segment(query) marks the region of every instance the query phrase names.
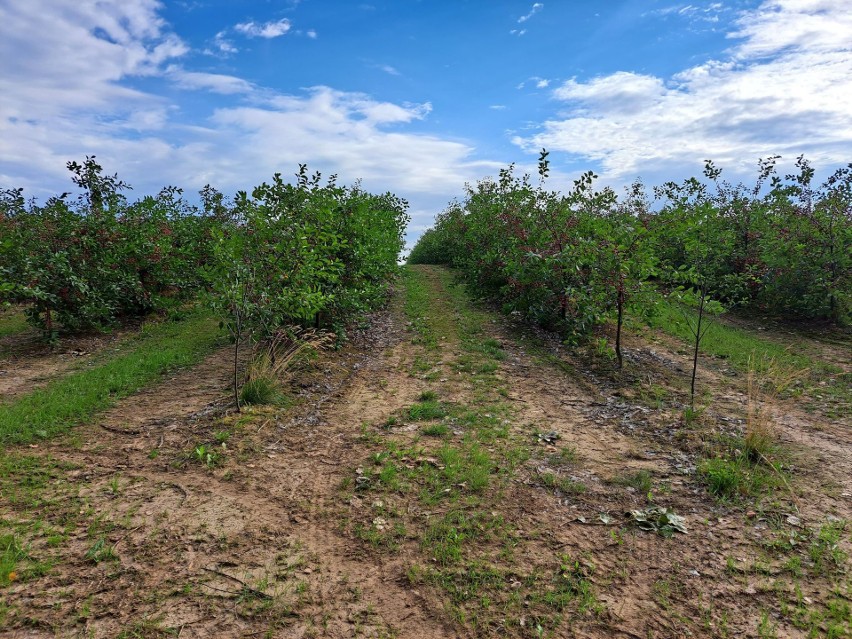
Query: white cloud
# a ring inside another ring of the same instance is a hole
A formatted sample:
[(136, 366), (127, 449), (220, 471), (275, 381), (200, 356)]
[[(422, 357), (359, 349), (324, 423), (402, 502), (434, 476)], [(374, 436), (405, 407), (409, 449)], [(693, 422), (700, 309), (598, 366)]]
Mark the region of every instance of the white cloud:
[[(277, 172), (291, 174), (300, 162), (327, 175), (337, 173), (346, 184), (362, 177), (365, 188), (379, 191), (390, 190), (410, 199), (418, 224), (424, 224), (469, 182), (496, 171), (499, 164), (475, 160), (475, 148), (467, 141), (411, 132), (411, 126), (429, 117), (433, 106), (428, 102), (414, 104), (382, 101), (368, 95), (317, 87), (292, 95), (281, 95), (236, 76), (195, 70), (178, 58), (187, 48), (158, 16), (161, 6), (152, 0), (99, 2), (97, 12), (74, 1), (31, 0), (27, 3), (0, 4), (0, 59), (16, 61), (0, 69), (0, 187), (24, 187), (28, 195), (43, 197), (70, 188), (65, 162), (94, 154), (109, 173), (115, 171), (135, 188), (134, 194), (154, 193), (168, 183), (193, 191), (209, 183), (228, 193), (252, 187)], [(209, 92), (231, 96), (206, 112), (193, 111), (170, 86), (189, 91)], [(148, 78), (145, 91), (129, 87), (131, 79), (143, 75)]]
[(380, 65), (378, 68), (390, 75), (396, 76), (400, 76), (401, 74), (396, 68), (390, 65), (384, 64), (386, 65)]
[[(162, 75), (165, 63), (185, 54), (189, 49), (175, 34), (171, 33), (157, 13), (160, 7), (157, 1), (81, 3), (74, 0), (30, 0), (26, 2), (0, 4), (0, 59), (6, 61), (0, 74), (0, 127), (6, 128), (12, 120), (36, 121), (64, 114), (76, 109), (102, 110), (105, 117), (149, 106), (155, 100), (120, 83), (123, 78)], [(0, 156), (13, 151), (0, 133)]]
[(247, 94), (255, 90), (254, 85), (241, 78), (229, 75), (199, 72), (189, 72), (175, 66), (168, 68), (169, 76), (179, 87), (192, 90), (206, 90), (223, 95), (236, 94)]
[(291, 23), (289, 19), (284, 18), (279, 20), (262, 23), (256, 23), (252, 21), (237, 24), (234, 28), (237, 32), (241, 33), (249, 37), (260, 37), (269, 39), (279, 37), (288, 33), (291, 29)]
[(508, 109), (506, 105), (501, 105), (497, 104), (499, 105), (490, 105), (488, 109), (500, 111)]
[(690, 67), (668, 79), (623, 71), (585, 81), (569, 80), (554, 90), (553, 96), (564, 103), (568, 110), (542, 123), (536, 135), (515, 137), (514, 142), (531, 153), (543, 147), (595, 161), (611, 176), (629, 177), (637, 174), (699, 165), (707, 157), (724, 166), (750, 171), (757, 158), (777, 153), (790, 157), (804, 153), (817, 164), (846, 163), (852, 155), (852, 130), (847, 109), (852, 89), (852, 6), (844, 0), (765, 0), (757, 9), (741, 14), (728, 37), (738, 41), (725, 58)]
[(209, 54), (226, 56), (237, 53), (239, 50), (227, 37), (227, 31), (220, 31), (214, 36), (213, 41), (216, 51), (205, 50), (205, 53)]
[(306, 33), (307, 37), (311, 39), (316, 39), (318, 36), (317, 31), (313, 29), (309, 29)]
[(715, 24), (719, 22), (722, 14), (731, 10), (719, 1), (703, 5), (683, 4), (673, 5), (645, 13), (644, 16), (659, 16), (668, 17), (673, 16), (684, 19), (694, 23), (698, 23), (702, 22)]
[(520, 17), (517, 21), (520, 24), (526, 22), (536, 14), (542, 10), (544, 6), (543, 3), (536, 2), (532, 6), (529, 12), (525, 15)]
[(547, 88), (550, 84), (552, 82), (548, 79), (537, 76), (533, 76), (516, 85), (518, 86), (515, 87), (519, 90), (524, 89), (528, 83), (534, 83), (537, 88)]

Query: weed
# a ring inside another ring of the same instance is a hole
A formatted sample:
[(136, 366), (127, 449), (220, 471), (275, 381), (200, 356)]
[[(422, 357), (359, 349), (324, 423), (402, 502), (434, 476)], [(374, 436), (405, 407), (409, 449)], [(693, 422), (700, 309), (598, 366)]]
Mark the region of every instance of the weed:
[(613, 483), (624, 486), (632, 487), (640, 493), (646, 495), (652, 491), (653, 485), (651, 475), (649, 471), (643, 469), (631, 474), (627, 474), (616, 477), (613, 481)]
[(566, 494), (579, 494), (585, 492), (586, 487), (583, 483), (575, 481), (569, 478), (559, 476), (551, 472), (543, 472), (538, 474), (538, 481), (544, 486), (550, 489), (558, 490)]
[(559, 462), (566, 464), (576, 464), (579, 459), (579, 455), (576, 446), (571, 445), (571, 446), (562, 447), (556, 457)]
[(446, 435), (450, 432), (448, 425), (441, 423), (426, 426), (422, 429), (422, 433), (427, 436), (436, 437), (442, 437)]
[(0, 306), (0, 338), (18, 334), (27, 330), (28, 326), (25, 314), (19, 311), (11, 312), (6, 312), (2, 311), (2, 306)]
[[(756, 497), (769, 493), (782, 486), (790, 487), (780, 462), (774, 461), (763, 455), (756, 460), (746, 450), (746, 446), (742, 438), (729, 438), (721, 450), (717, 450), (714, 456), (703, 460), (698, 467), (699, 475), (703, 478), (711, 493), (724, 500), (735, 500), (745, 497)], [(774, 456), (778, 457), (779, 449), (774, 447)]]
[(407, 532), (403, 522), (397, 521), (392, 524), (388, 522), (383, 518), (377, 516), (370, 525), (356, 524), (354, 531), (356, 536), (360, 539), (369, 543), (376, 548), (381, 548), (393, 551), (398, 549), (402, 541), (406, 538)]
[(277, 380), (266, 377), (259, 376), (250, 378), (244, 383), (240, 391), (240, 403), (246, 405), (263, 405), (275, 403), (279, 395), (279, 388)]
[(222, 460), (219, 450), (215, 447), (209, 444), (200, 444), (193, 449), (192, 458), (206, 467), (211, 468), (219, 464)]
[(415, 421), (425, 421), (435, 419), (440, 419), (444, 417), (449, 413), (446, 405), (432, 399), (419, 402), (411, 406), (408, 411), (409, 418)]
[(561, 555), (559, 568), (555, 577), (555, 586), (544, 598), (545, 602), (558, 610), (562, 610), (572, 601), (577, 600), (580, 612), (591, 611), (599, 615), (603, 610), (602, 605), (598, 602), (589, 579), (590, 568), (566, 555)]
[(765, 610), (761, 612), (761, 616), (757, 627), (759, 639), (775, 639), (777, 636), (777, 625), (770, 620), (768, 612)]
[(7, 586), (21, 577), (16, 568), (17, 564), (22, 561), (29, 558), (14, 535), (4, 535), (0, 537), (0, 586)]
[(690, 406), (685, 408), (681, 416), (681, 419), (684, 426), (691, 426), (697, 424), (706, 410), (706, 406), (700, 407)]
[(87, 551), (84, 558), (93, 563), (100, 563), (106, 561), (117, 561), (118, 557), (113, 546), (107, 544), (105, 537), (99, 537), (91, 547)]
[(843, 570), (845, 564), (848, 558), (847, 553), (842, 550), (839, 545), (842, 534), (846, 527), (846, 522), (841, 520), (828, 522), (822, 525), (816, 536), (812, 541), (809, 550), (809, 556), (813, 564), (814, 569), (817, 574), (826, 574)]

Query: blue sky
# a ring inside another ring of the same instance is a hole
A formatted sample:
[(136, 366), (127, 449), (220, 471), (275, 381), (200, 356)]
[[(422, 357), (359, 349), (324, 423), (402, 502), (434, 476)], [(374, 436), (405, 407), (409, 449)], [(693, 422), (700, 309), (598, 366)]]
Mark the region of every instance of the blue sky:
[(715, 2), (656, 0), (471, 1), (413, 0), (346, 2), (327, 0), (0, 0), (0, 187), (25, 187), (27, 194), (39, 197), (69, 189), (65, 162), (92, 154), (142, 195), (174, 183), (191, 195), (208, 182), (228, 194), (261, 183), (277, 171), (290, 176), (301, 161), (348, 184), (360, 178), (369, 190), (393, 191), (411, 202), (413, 239), (463, 187), (511, 163), (532, 171), (540, 147), (551, 150), (553, 188), (564, 188), (579, 173), (590, 168), (616, 189), (639, 177), (651, 184), (700, 174), (704, 159), (713, 158), (732, 180), (754, 176), (758, 158), (780, 153), (790, 165), (801, 152), (825, 173), (852, 160), (852, 4), (845, 0), (735, 0)]

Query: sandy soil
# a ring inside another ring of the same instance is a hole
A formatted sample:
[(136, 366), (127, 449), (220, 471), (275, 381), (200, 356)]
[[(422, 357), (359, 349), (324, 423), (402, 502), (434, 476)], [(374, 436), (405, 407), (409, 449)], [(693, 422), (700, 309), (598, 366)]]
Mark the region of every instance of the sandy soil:
[[(69, 532), (53, 547), (44, 536), (31, 535), (29, 554), (55, 561), (46, 575), (14, 583), (1, 592), (6, 607), (4, 637), (157, 637), (175, 634), (181, 637), (398, 637), (537, 636), (521, 606), (512, 625), (497, 613), (476, 628), (450, 612), (443, 589), (408, 578), (411, 566), (434, 562), (418, 538), (435, 515), (404, 495), (354, 494), (348, 484), (385, 441), (418, 441), (416, 427), (403, 422), (389, 431), (380, 427), (432, 388), (451, 403), (472, 402), (479, 386), (457, 370), (463, 351), (458, 335), (444, 335), (427, 374), (412, 372), (423, 351), (398, 302), (340, 350), (325, 352), (312, 367), (299, 370), (291, 382), (293, 406), (257, 408), (235, 413), (228, 405), (229, 349), (216, 352), (196, 367), (126, 399), (67, 438), (16, 451), (52, 464), (50, 496), (35, 504), (15, 499), (0, 505), (0, 516), (25, 528), (38, 518)], [(494, 561), (519, 579), (549, 567), (556, 555), (571, 555), (593, 585), (602, 610), (596, 614), (567, 610), (560, 626), (542, 636), (614, 637), (759, 636), (761, 621), (779, 637), (808, 636), (780, 613), (782, 603), (798, 596), (808, 603), (827, 601), (832, 584), (850, 585), (845, 572), (802, 578), (794, 582), (768, 544), (821, 526), (830, 518), (852, 520), (852, 429), (848, 419), (831, 420), (802, 410), (794, 400), (770, 400), (765, 408), (790, 456), (791, 484), (763, 504), (724, 504), (709, 495), (695, 472), (710, 436), (743, 428), (747, 399), (742, 381), (707, 363), (701, 382), (714, 399), (695, 425), (683, 425), (686, 359), (669, 339), (650, 344), (633, 335), (627, 341), (627, 369), (622, 375), (570, 353), (546, 333), (524, 334), (496, 315), (486, 330), (507, 355), (493, 377), (504, 389), (512, 439), (528, 447), (529, 457), (492, 503), (512, 529), (513, 557)], [(624, 513), (649, 506), (648, 496), (622, 480), (639, 471), (648, 471), (653, 481), (653, 502), (685, 516), (689, 532), (670, 539), (633, 528)], [(391, 503), (409, 531), (394, 551), (374, 547), (355, 534), (359, 524), (374, 522), (379, 500)], [(540, 483), (542, 471), (583, 484), (584, 492), (567, 493)], [(38, 355), (18, 359), (20, 377), (59, 374), (58, 364), (37, 374)], [(440, 278), (429, 272), (437, 303), (453, 314)], [(201, 445), (219, 459), (207, 467), (198, 451)], [(566, 446), (576, 452), (568, 462), (557, 457)], [(848, 526), (839, 548), (851, 551)], [(552, 443), (535, 438), (541, 432), (555, 433)], [(20, 387), (0, 387), (5, 397), (21, 391)], [(115, 556), (95, 561), (106, 548)]]

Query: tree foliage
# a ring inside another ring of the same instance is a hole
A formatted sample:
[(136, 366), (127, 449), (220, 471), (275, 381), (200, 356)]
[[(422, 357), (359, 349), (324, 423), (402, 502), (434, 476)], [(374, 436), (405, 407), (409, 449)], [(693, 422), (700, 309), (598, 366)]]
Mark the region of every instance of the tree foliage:
[(40, 204), (25, 200), (21, 189), (1, 191), (0, 202), (0, 299), (25, 305), (30, 321), (52, 339), (58, 331), (101, 329), (128, 318), (165, 310), (203, 294), (238, 341), (248, 334), (261, 339), (285, 323), (324, 324), (339, 328), (380, 302), (396, 266), (408, 218), (406, 202), (391, 194), (373, 195), (356, 186), (340, 187), (333, 178), (323, 185), (318, 174), (311, 176), (302, 165), (294, 184), (286, 183), (279, 174), (247, 193), (239, 192), (233, 202), (208, 185), (200, 194), (201, 206), (188, 205), (179, 189), (168, 186), (157, 195), (130, 202), (123, 194), (129, 187), (114, 176), (106, 175), (93, 156), (81, 163), (68, 162), (74, 184), (83, 191), (75, 201), (66, 193)]
[(547, 191), (543, 186), (550, 167), (544, 150), (539, 159), (539, 183), (534, 185), (529, 176), (517, 177), (511, 166), (501, 171), (497, 180), (486, 179), (468, 187), (464, 199), (452, 202), (410, 252), (410, 263), (443, 263), (456, 267), (475, 293), (503, 304), (505, 310), (560, 332), (569, 343), (587, 339), (599, 325), (612, 321), (616, 324), (615, 352), (621, 367), (620, 335), (624, 312), (644, 289), (668, 291), (683, 304), (694, 308), (702, 322), (696, 326), (696, 354), (709, 318), (730, 307), (789, 317), (822, 318), (845, 324), (852, 320), (852, 165), (838, 170), (818, 188), (813, 185), (814, 170), (804, 158), (797, 159), (797, 173), (780, 177), (776, 171), (777, 156), (760, 161), (754, 185), (733, 185), (722, 179), (722, 171), (708, 160), (702, 179), (691, 178), (679, 183), (670, 182), (654, 188), (654, 204), (646, 196), (641, 182), (634, 183), (620, 200), (610, 188), (594, 189), (596, 176), (589, 171), (578, 178), (566, 194)]

